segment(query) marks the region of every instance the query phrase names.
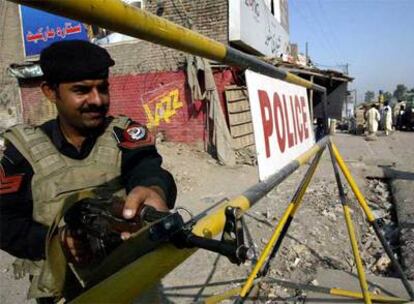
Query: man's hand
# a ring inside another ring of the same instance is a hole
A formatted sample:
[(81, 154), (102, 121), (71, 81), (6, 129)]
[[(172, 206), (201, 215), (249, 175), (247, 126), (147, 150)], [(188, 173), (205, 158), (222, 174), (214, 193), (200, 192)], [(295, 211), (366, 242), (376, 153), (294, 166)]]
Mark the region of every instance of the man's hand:
[[(166, 203), (165, 195), (163, 191), (160, 187), (156, 186), (142, 187), (144, 186), (137, 186), (131, 190), (126, 199), (123, 209), (122, 216), (126, 219), (130, 219), (134, 218), (141, 209), (144, 204), (151, 206), (160, 211), (167, 211), (169, 210)], [(125, 240), (131, 236), (130, 232), (125, 231), (121, 233), (121, 237)]]
[(73, 263), (77, 264), (79, 266), (86, 265), (91, 260), (92, 256), (91, 250), (84, 235), (80, 232), (75, 231), (71, 230), (66, 227), (62, 227), (64, 228), (60, 232), (60, 238), (62, 246), (68, 260)]

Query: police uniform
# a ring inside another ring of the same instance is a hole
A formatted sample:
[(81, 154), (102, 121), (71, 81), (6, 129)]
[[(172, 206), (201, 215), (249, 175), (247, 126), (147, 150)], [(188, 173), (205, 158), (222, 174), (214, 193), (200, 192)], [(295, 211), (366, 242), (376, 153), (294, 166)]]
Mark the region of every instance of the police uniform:
[[(18, 125), (11, 128), (5, 132), (6, 149), (1, 160), (0, 175), (0, 223), (1, 227), (0, 240), (1, 248), (16, 257), (15, 272), (18, 276), (29, 274), (33, 280), (28, 296), (36, 298), (58, 296), (59, 292), (48, 264), (44, 262), (48, 254), (47, 239), (51, 229), (65, 205), (78, 199), (79, 194), (88, 191), (99, 197), (111, 196), (116, 194), (124, 195), (137, 186), (159, 186), (163, 191), (169, 208), (173, 208), (176, 197), (176, 185), (170, 173), (161, 167), (162, 159), (155, 148), (154, 139), (145, 127), (123, 116), (107, 118), (104, 125), (90, 133), (79, 150), (66, 140), (60, 129), (58, 118), (47, 122), (37, 127)], [(70, 82), (85, 79), (97, 79), (106, 78), (108, 74), (108, 67), (114, 64), (107, 51), (86, 41), (58, 42), (41, 53), (41, 65), (46, 80), (50, 83)]]

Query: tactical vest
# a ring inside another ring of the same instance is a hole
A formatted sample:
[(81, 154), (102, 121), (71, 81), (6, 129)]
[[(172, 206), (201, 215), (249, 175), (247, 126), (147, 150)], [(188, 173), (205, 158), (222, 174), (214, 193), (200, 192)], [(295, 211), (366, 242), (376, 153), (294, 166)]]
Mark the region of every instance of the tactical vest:
[[(5, 138), (11, 142), (32, 166), (34, 173), (31, 184), (33, 203), (33, 220), (49, 227), (48, 239), (52, 234), (51, 229), (55, 229), (59, 224), (63, 211), (63, 209), (86, 196), (108, 198), (114, 195), (121, 196), (125, 195), (120, 179), (121, 167), (121, 151), (117, 145), (117, 140), (112, 132), (115, 126), (124, 129), (128, 126), (130, 120), (126, 117), (120, 116), (114, 118), (105, 131), (97, 140), (88, 157), (82, 160), (71, 159), (60, 153), (45, 133), (39, 128), (26, 125), (17, 125), (11, 128), (4, 134)], [(60, 296), (63, 282), (57, 282), (56, 276), (53, 275), (51, 265), (44, 260), (34, 261), (23, 259), (17, 259), (13, 265), (17, 278), (29, 274), (33, 277), (27, 298), (33, 298), (55, 296)], [(48, 261), (51, 248), (47, 248), (49, 239), (46, 242), (46, 261)]]

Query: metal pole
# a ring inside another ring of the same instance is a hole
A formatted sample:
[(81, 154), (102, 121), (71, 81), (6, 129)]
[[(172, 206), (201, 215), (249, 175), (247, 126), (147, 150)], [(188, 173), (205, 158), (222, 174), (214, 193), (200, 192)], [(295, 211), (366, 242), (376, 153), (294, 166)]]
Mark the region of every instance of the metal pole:
[(332, 143), (332, 151), (335, 158), (354, 194), (365, 214), (369, 222), (372, 226), (383, 247), (391, 261), (394, 268), (398, 273), (405, 288), (411, 299), (414, 300), (414, 292), (405, 274), (402, 269), (401, 265), (395, 257), (388, 243), (382, 233), (379, 227), (379, 220), (375, 218), (374, 214), (373, 214), (353, 178), (350, 172), (341, 156), (338, 151), (334, 143)]
[[(275, 278), (266, 278), (262, 281), (269, 283), (273, 283), (289, 288), (297, 290), (300, 289), (319, 293), (328, 294), (334, 296), (345, 297), (353, 299), (363, 299), (363, 294), (359, 292), (352, 291), (339, 288), (332, 288), (320, 286), (315, 286), (308, 284), (303, 284)], [(236, 296), (240, 293), (241, 287), (237, 287), (226, 291), (222, 293), (211, 296), (203, 300), (203, 304), (213, 304), (218, 303)], [(408, 300), (401, 298), (383, 295), (378, 295), (369, 291), (370, 296), (373, 301), (387, 303), (404, 303)], [(239, 280), (232, 280), (231, 283), (241, 283), (245, 280), (241, 279)], [(256, 279), (254, 282), (255, 285), (259, 283), (262, 279)]]
[(300, 205), (307, 188), (316, 169), (324, 149), (323, 147), (314, 158), (311, 165), (300, 184), (295, 193), (291, 203), (289, 204), (266, 246), (262, 252), (255, 266), (244, 285), (241, 291), (238, 299), (238, 303), (242, 303), (249, 293), (260, 270), (263, 269), (259, 276), (265, 276), (268, 271), (270, 262), (276, 254), (289, 228), (294, 216)]
[(306, 42), (305, 45), (305, 51), (306, 65), (307, 65), (309, 61), (308, 58), (308, 42)]
[(354, 104), (356, 109), (357, 103), (357, 91), (355, 88), (354, 92), (355, 90), (355, 99)]
[[(309, 102), (310, 112), (310, 116), (312, 120), (312, 123), (314, 119), (313, 108), (313, 104), (314, 92), (311, 88), (309, 94)], [(314, 82), (314, 75), (311, 75), (310, 78), (310, 80), (313, 84)]]
[(339, 193), (340, 200), (343, 207), (344, 215), (349, 236), (353, 253), (358, 275), (360, 285), (362, 293), (364, 298), (364, 303), (368, 304), (372, 303), (369, 293), (368, 286), (363, 266), (361, 257), (359, 253), (358, 245), (353, 224), (351, 216), (350, 211), (345, 193), (341, 180), (335, 157), (332, 148), (331, 144), (328, 144), (329, 149), (332, 163), (337, 184)]
[(327, 93), (323, 91), (322, 96), (323, 109), (324, 123), (325, 135), (329, 134), (329, 130), (328, 119), (329, 119), (328, 114), (327, 97)]
[[(198, 249), (179, 249), (170, 244), (160, 246), (156, 251), (148, 253), (96, 285), (87, 290), (72, 301), (71, 303), (96, 303), (107, 302), (128, 303), (133, 301), (138, 295), (147, 290), (162, 278), (194, 253)], [(298, 168), (305, 163), (328, 143), (329, 138), (325, 137), (310, 149), (288, 164), (270, 178), (255, 185), (246, 190), (243, 194), (223, 203), (219, 209), (201, 218), (194, 227), (192, 232), (199, 236), (210, 237), (218, 234), (224, 229), (225, 217), (224, 211), (227, 206), (239, 207), (243, 210), (247, 210), (290, 175)]]
[(346, 110), (345, 108), (346, 112), (346, 116), (345, 114), (346, 118), (349, 118), (348, 105), (349, 100), (349, 96), (347, 94), (345, 100)]
[(189, 53), (223, 63), (249, 69), (262, 74), (325, 93), (325, 88), (317, 85), (284, 70), (262, 61), (256, 57), (252, 56), (179, 25), (145, 11), (124, 3), (119, 0), (64, 0), (7, 0), (9, 1), (28, 6), (105, 28), (117, 32)]

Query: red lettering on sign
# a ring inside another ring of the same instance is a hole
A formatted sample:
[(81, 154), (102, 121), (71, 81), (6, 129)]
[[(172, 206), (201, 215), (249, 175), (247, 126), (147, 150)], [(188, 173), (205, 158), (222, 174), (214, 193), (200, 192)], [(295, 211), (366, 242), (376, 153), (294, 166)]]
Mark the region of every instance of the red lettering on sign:
[(280, 98), (278, 94), (274, 92), (273, 102), (274, 114), (274, 118), (275, 122), (277, 139), (280, 151), (283, 153), (285, 150), (286, 145), (285, 124), (285, 120), (282, 106)]
[(298, 138), (297, 131), (297, 116), (295, 115), (294, 106), (293, 96), (291, 96), (289, 97), (290, 101), (291, 111), (293, 119), (294, 131), (294, 144), (296, 145), (298, 141), (297, 136)]
[(289, 148), (293, 146), (294, 145), (293, 138), (293, 133), (290, 132), (290, 128), (289, 117), (288, 110), (286, 102), (286, 98), (284, 94), (282, 95), (283, 99), (284, 113), (286, 120), (286, 127), (288, 138), (288, 146)]
[(270, 101), (268, 96), (266, 92), (262, 90), (259, 90), (258, 93), (259, 100), (261, 112), (262, 121), (264, 138), (265, 142), (266, 156), (268, 159), (270, 156), (270, 152), (269, 137), (272, 135), (273, 131), (273, 124), (272, 111)]
[[(307, 125), (308, 121), (307, 104), (304, 97), (296, 95), (292, 96), (280, 95), (274, 92), (272, 104), (266, 91), (262, 90), (258, 90), (258, 94), (261, 114), (266, 157), (268, 159), (271, 155), (271, 148), (274, 143), (270, 139), (275, 129), (277, 143), (281, 153), (285, 153), (286, 149), (297, 145), (302, 142), (310, 136), (309, 129)], [(289, 98), (290, 108), (286, 99)], [(291, 119), (292, 124), (289, 123)]]
[(305, 103), (305, 99), (302, 95), (300, 98), (301, 102), (302, 112), (303, 123), (305, 136), (305, 139), (309, 138), (309, 132), (307, 124), (308, 121), (306, 108), (307, 106), (306, 101)]
[(295, 113), (297, 118), (297, 122), (298, 132), (300, 142), (303, 142), (303, 131), (304, 133), (303, 125), (303, 121), (301, 108), (300, 103), (298, 96), (295, 96)]

